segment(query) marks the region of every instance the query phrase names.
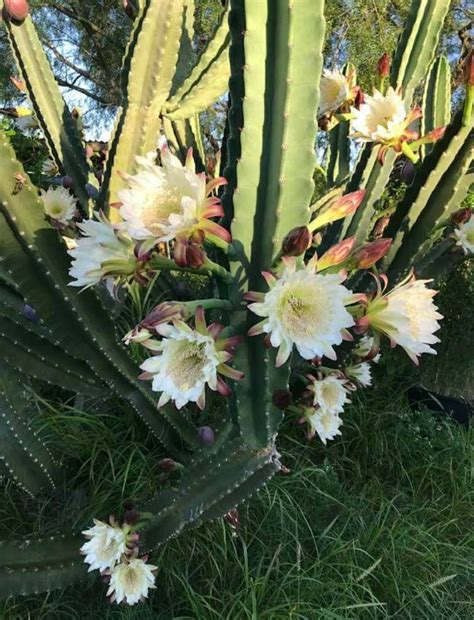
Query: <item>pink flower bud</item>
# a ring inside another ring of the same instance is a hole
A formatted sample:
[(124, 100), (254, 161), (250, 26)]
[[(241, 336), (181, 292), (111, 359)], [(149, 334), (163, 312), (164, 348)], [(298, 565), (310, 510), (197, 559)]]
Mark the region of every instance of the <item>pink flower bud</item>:
[(466, 207), (466, 208), (461, 209), (456, 212), (452, 215), (451, 219), (454, 224), (459, 225), (463, 224), (469, 221), (471, 217), (473, 212), (471, 208), (470, 207)]
[(339, 220), (353, 214), (358, 208), (362, 202), (366, 193), (366, 190), (358, 190), (342, 196), (333, 201), (325, 211), (319, 215), (310, 223), (309, 227), (312, 231), (322, 227), (329, 223)]
[(377, 73), (380, 78), (384, 78), (388, 77), (390, 72), (391, 60), (389, 55), (386, 51), (382, 56), (377, 63)]
[(9, 17), (15, 20), (19, 21), (23, 21), (27, 17), (29, 12), (29, 8), (27, 0), (4, 0), (4, 7)]
[(344, 262), (350, 255), (354, 246), (356, 238), (354, 236), (345, 239), (333, 246), (318, 260), (317, 265), (318, 272), (335, 265), (338, 265)]
[(357, 268), (362, 269), (366, 269), (372, 266), (380, 260), (388, 251), (392, 243), (392, 239), (382, 238), (365, 245), (354, 253), (353, 259)]
[(471, 50), (466, 57), (463, 62), (463, 72), (464, 80), (467, 86), (474, 87), (474, 50)]
[(178, 266), (183, 267), (199, 268), (204, 264), (206, 257), (202, 248), (194, 244), (188, 240), (181, 240), (176, 242), (174, 250), (174, 260)]
[(312, 235), (306, 225), (292, 229), (285, 237), (282, 243), (282, 251), (284, 255), (291, 256), (298, 256), (304, 253), (312, 245)]

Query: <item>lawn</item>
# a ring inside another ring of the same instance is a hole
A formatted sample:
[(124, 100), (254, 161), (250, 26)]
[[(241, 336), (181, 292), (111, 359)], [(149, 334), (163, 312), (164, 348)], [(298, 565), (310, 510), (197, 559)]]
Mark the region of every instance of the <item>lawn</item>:
[[(286, 420), (279, 447), (289, 473), (281, 474), (239, 511), (239, 526), (222, 520), (192, 531), (167, 544), (150, 559), (159, 566), (156, 591), (145, 605), (129, 608), (111, 606), (104, 597), (104, 587), (96, 579), (70, 589), (2, 603), (1, 618), (68, 619), (109, 618), (233, 620), (348, 618), (417, 618), (454, 620), (472, 617), (472, 570), (474, 554), (474, 492), (470, 475), (472, 434), (445, 418), (428, 411), (410, 411), (404, 393), (408, 381), (394, 375), (381, 386), (354, 398), (344, 415), (343, 435), (326, 448), (317, 439), (308, 444), (292, 420)], [(69, 519), (83, 526), (90, 516), (119, 506), (126, 496), (150, 493), (159, 474), (158, 461), (161, 456), (151, 442), (142, 443), (144, 431), (129, 412), (60, 410), (43, 401), (38, 401), (38, 425), (47, 425), (66, 447), (65, 465), (77, 469), (74, 492), (60, 512), (53, 497), (38, 507), (9, 485), (0, 509), (0, 537), (54, 528)], [(85, 503), (88, 490), (94, 488), (94, 505)]]

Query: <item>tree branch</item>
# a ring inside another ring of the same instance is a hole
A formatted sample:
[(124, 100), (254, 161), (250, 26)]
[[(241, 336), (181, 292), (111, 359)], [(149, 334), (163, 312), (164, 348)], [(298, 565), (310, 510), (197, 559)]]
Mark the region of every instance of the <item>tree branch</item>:
[(96, 94), (91, 92), (86, 89), (75, 84), (67, 81), (57, 76), (54, 77), (59, 85), (76, 91), (94, 100), (103, 105), (108, 106), (112, 105), (112, 102)]

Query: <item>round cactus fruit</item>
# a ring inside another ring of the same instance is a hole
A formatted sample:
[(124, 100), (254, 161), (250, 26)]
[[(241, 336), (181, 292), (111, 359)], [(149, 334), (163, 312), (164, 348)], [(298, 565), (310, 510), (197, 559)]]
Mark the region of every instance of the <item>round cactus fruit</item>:
[(198, 429), (198, 436), (200, 441), (203, 446), (210, 446), (214, 444), (215, 439), (215, 435), (214, 431), (211, 427), (207, 426), (203, 426)]

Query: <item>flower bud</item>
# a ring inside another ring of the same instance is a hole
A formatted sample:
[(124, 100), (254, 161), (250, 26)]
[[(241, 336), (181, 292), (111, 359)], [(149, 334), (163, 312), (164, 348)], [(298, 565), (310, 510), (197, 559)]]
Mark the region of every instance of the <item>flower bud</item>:
[(401, 177), (404, 183), (410, 185), (413, 181), (415, 177), (416, 169), (413, 163), (408, 159), (404, 164), (401, 171)]
[(135, 19), (138, 14), (138, 9), (135, 1), (133, 0), (122, 0), (122, 4), (126, 14), (132, 19)]
[(474, 50), (471, 50), (466, 57), (463, 62), (463, 75), (466, 86), (474, 87)]
[(173, 471), (177, 469), (177, 465), (179, 469), (180, 464), (170, 458), (162, 458), (158, 463), (159, 468), (163, 471), (168, 473)]
[(187, 240), (182, 241), (177, 241), (174, 250), (174, 260), (178, 266), (183, 267), (199, 268), (205, 263), (206, 256), (203, 250), (200, 246), (194, 244)]
[(298, 256), (305, 253), (312, 243), (312, 235), (307, 226), (293, 228), (285, 237), (282, 243), (282, 254), (289, 256)]
[(63, 178), (62, 176), (62, 186), (67, 189), (72, 189), (74, 184), (72, 177), (68, 176), (64, 176)]
[(350, 255), (354, 246), (356, 238), (354, 236), (345, 239), (330, 248), (317, 262), (317, 268), (318, 272), (333, 266), (343, 263)]
[(27, 304), (24, 304), (23, 309), (23, 313), (24, 317), (33, 322), (38, 322), (39, 320), (38, 314), (36, 312), (34, 308)]
[(19, 21), (23, 21), (27, 16), (29, 12), (29, 8), (27, 0), (4, 0), (4, 7), (9, 17), (15, 20)]
[(175, 320), (183, 320), (185, 317), (185, 306), (184, 306), (178, 302), (163, 302), (157, 306), (139, 323), (138, 327), (147, 330), (154, 330), (159, 325)]
[(464, 224), (469, 221), (471, 217), (473, 212), (469, 206), (465, 208), (461, 209), (456, 212), (452, 215), (451, 219), (453, 224), (459, 225)]
[(356, 268), (361, 269), (366, 269), (372, 266), (380, 260), (388, 251), (392, 243), (392, 239), (386, 238), (382, 238), (365, 245), (354, 253), (353, 258)]
[(198, 438), (200, 442), (203, 446), (212, 446), (215, 441), (215, 435), (214, 431), (211, 427), (207, 426), (203, 426), (198, 429)]
[(389, 55), (386, 51), (382, 56), (377, 63), (377, 73), (380, 78), (384, 78), (388, 77), (390, 72), (391, 60)]
[(293, 400), (292, 394), (288, 390), (280, 389), (273, 392), (272, 401), (273, 405), (277, 408), (284, 411), (292, 404)]
[(346, 217), (353, 214), (358, 209), (364, 198), (366, 190), (358, 190), (345, 195), (338, 198), (322, 213), (315, 218), (309, 225), (309, 229), (313, 231), (330, 223)]

